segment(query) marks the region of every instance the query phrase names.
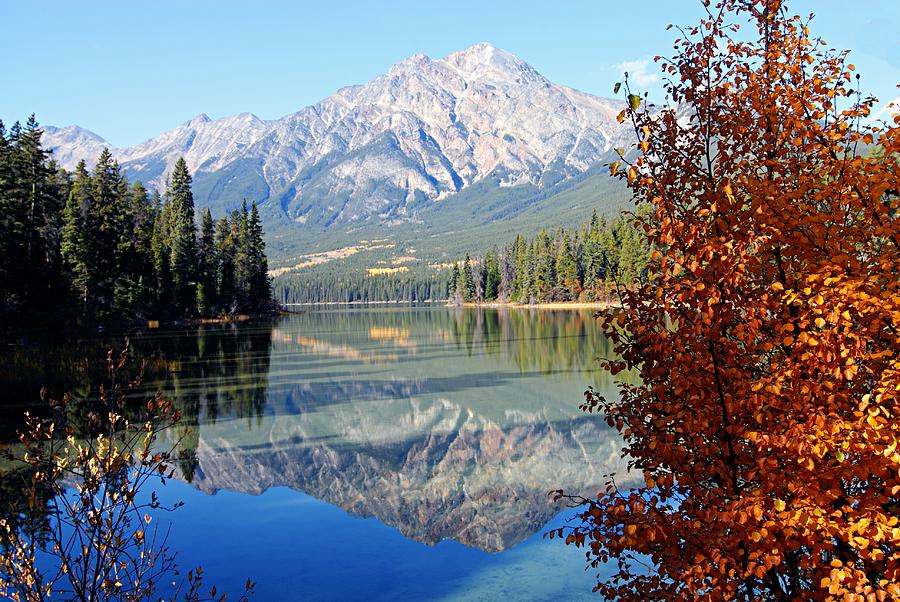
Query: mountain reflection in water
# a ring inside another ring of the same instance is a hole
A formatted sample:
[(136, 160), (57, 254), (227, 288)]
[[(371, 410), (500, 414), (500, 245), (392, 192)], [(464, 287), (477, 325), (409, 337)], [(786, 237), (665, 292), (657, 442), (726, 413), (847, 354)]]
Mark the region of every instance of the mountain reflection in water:
[[(585, 495), (596, 494), (610, 471), (624, 472), (619, 439), (599, 417), (582, 413), (577, 407), (588, 384), (615, 396), (610, 376), (598, 369), (598, 359), (613, 353), (588, 311), (549, 311), (429, 308), (319, 309), (271, 322), (215, 325), (177, 331), (147, 331), (132, 337), (133, 357), (147, 359), (146, 389), (160, 390), (181, 409), (183, 420), (177, 431), (165, 433), (169, 444), (179, 439), (177, 477), (210, 495), (225, 490), (256, 495), (281, 486), (313, 496), (357, 516), (374, 517), (413, 540), (432, 546), (447, 538), (491, 553), (505, 550), (539, 532), (561, 509), (547, 493), (554, 488)], [(66, 359), (53, 378), (73, 379), (84, 395), (91, 380), (87, 362)], [(71, 349), (72, 357), (102, 357), (102, 349), (121, 346), (121, 340), (83, 342)]]
[(610, 354), (606, 340), (600, 337), (588, 312), (392, 309), (313, 312), (284, 320), (271, 330), (270, 360), (260, 340), (270, 335), (265, 327), (241, 326), (250, 342), (228, 358), (242, 369), (236, 372), (200, 361), (182, 365), (165, 386), (189, 420), (180, 452), (183, 477), (199, 489), (210, 494), (222, 489), (257, 494), (275, 486), (287, 486), (338, 506), (355, 515), (375, 517), (415, 540), (431, 545), (447, 538), (488, 551), (503, 551), (535, 533), (561, 509), (547, 495), (552, 488), (589, 495), (597, 492), (610, 469), (620, 469), (619, 441), (599, 418), (582, 414), (576, 406), (587, 383), (609, 389), (610, 385), (597, 370), (596, 358)]

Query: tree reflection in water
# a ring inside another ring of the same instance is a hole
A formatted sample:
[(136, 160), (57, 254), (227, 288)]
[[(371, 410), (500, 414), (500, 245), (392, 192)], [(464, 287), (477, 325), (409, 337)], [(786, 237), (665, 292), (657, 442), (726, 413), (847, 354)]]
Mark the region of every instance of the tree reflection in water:
[[(147, 331), (131, 338), (135, 356), (148, 360), (146, 387), (163, 391), (183, 415), (179, 430), (178, 468), (182, 479), (211, 494), (222, 489), (257, 494), (277, 485), (308, 493), (360, 516), (375, 516), (413, 539), (430, 544), (449, 538), (489, 551), (505, 550), (540, 530), (561, 508), (552, 504), (547, 492), (561, 488), (593, 495), (609, 470), (622, 470), (619, 439), (600, 421), (577, 410), (583, 390), (590, 384), (600, 391), (613, 389), (608, 375), (598, 372), (596, 359), (612, 352), (596, 328), (590, 312), (427, 308), (314, 310), (273, 323), (218, 324), (177, 331)], [(40, 369), (56, 383), (71, 382), (87, 391), (89, 356), (109, 349), (109, 342), (95, 339), (55, 350), (56, 370)], [(18, 365), (28, 364), (28, 350), (14, 361)]]

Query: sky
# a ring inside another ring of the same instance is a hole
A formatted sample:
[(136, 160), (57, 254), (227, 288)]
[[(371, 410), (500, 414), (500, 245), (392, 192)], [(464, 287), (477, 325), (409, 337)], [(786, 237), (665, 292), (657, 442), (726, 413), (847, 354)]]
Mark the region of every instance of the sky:
[[(340, 87), (366, 82), (408, 56), (420, 52), (436, 59), (479, 42), (487, 41), (526, 60), (550, 80), (601, 96), (612, 96), (613, 85), (627, 69), (635, 83), (659, 98), (663, 97), (652, 56), (670, 53), (675, 34), (666, 24), (695, 24), (702, 11), (700, 0), (539, 0), (452, 0), (304, 1), (156, 0), (152, 2), (3, 0), (0, 4), (0, 118), (7, 124), (35, 113), (40, 123), (61, 126), (76, 124), (98, 133), (114, 146), (129, 146), (164, 132), (202, 112), (214, 119), (247, 111), (265, 119), (276, 119), (325, 98)], [(896, 0), (794, 0), (788, 7), (797, 14), (817, 13), (810, 29), (834, 47), (852, 50), (851, 60), (862, 75), (862, 89), (887, 102), (900, 94), (900, 3)]]

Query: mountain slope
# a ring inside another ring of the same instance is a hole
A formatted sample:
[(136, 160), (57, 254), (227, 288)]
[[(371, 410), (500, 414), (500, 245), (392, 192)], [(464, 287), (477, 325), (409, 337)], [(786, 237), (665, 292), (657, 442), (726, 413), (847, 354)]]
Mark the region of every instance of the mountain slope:
[[(244, 197), (262, 203), (268, 231), (296, 228), (318, 240), (320, 231), (418, 224), (425, 226), (448, 221), (443, 215), (459, 215), (458, 201), (471, 202), (474, 189), (495, 199), (490, 221), (512, 220), (522, 208), (521, 198), (552, 208), (553, 192), (606, 160), (612, 148), (627, 145), (631, 133), (614, 119), (624, 106), (621, 101), (599, 98), (551, 82), (524, 61), (484, 42), (437, 60), (418, 54), (396, 64), (367, 84), (346, 87), (316, 104), (274, 121), (263, 121), (249, 113), (213, 120), (202, 114), (170, 131), (131, 148), (111, 150), (129, 176), (161, 188), (177, 157), (183, 155), (194, 175), (196, 203), (221, 213), (237, 206)], [(47, 129), (46, 140), (61, 165), (72, 168), (79, 159), (89, 159), (107, 144), (98, 136), (75, 127)]]

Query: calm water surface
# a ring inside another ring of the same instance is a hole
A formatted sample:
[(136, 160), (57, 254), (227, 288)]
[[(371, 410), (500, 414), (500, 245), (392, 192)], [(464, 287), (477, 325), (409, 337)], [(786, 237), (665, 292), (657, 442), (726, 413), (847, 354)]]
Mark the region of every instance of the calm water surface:
[[(609, 471), (624, 473), (618, 439), (599, 418), (581, 413), (577, 407), (588, 384), (615, 395), (610, 377), (598, 369), (597, 359), (612, 353), (588, 311), (481, 310), (436, 308), (360, 308), (311, 311), (266, 324), (217, 325), (182, 331), (149, 331), (132, 337), (133, 355), (147, 358), (151, 383), (179, 406), (185, 418), (178, 431), (166, 435), (180, 441), (177, 477), (158, 490), (163, 499), (186, 504), (163, 520), (172, 520), (171, 544), (184, 568), (203, 563), (207, 582), (237, 592), (248, 576), (257, 581), (256, 600), (371, 600), (388, 599), (499, 600), (589, 599), (596, 571), (585, 571), (582, 552), (542, 538), (547, 529), (562, 524), (573, 512), (552, 503), (547, 491), (558, 488), (586, 495), (597, 493)], [(6, 362), (3, 377), (12, 390), (27, 390), (38, 381), (74, 383), (88, 394), (92, 361), (109, 342), (97, 340), (54, 350), (54, 374), (28, 369), (27, 352)], [(7, 400), (4, 423), (21, 408)]]

